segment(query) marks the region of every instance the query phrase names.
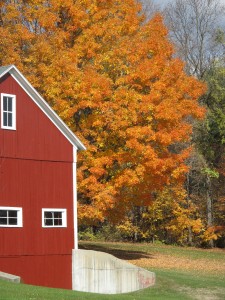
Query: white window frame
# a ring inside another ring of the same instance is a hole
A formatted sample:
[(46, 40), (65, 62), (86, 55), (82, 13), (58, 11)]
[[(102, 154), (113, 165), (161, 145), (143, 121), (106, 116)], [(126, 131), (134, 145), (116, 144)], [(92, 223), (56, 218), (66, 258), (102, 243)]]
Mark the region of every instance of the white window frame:
[[(51, 208), (43, 208), (42, 211), (42, 227), (45, 228), (58, 228), (67, 227), (67, 209)], [(45, 212), (61, 212), (62, 214), (62, 225), (46, 225), (45, 222)]]
[[(10, 94), (1, 93), (1, 128), (4, 129), (12, 130), (16, 130), (16, 95)], [(12, 98), (12, 126), (4, 125), (4, 117), (3, 119), (4, 112), (7, 112), (8, 114), (8, 111), (4, 111), (3, 108), (3, 101), (4, 97), (8, 97)]]
[[(17, 211), (17, 224), (0, 224), (0, 227), (23, 227), (23, 211), (22, 207), (10, 207), (0, 206), (0, 210), (11, 211)], [(8, 216), (7, 217), (8, 219)]]

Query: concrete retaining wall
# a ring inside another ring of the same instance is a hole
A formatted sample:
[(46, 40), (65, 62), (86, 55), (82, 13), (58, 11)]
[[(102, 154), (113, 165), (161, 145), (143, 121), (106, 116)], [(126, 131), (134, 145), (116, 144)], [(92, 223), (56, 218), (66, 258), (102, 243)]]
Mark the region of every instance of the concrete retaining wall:
[(122, 260), (118, 259), (111, 255), (106, 253), (89, 250), (73, 250), (73, 265), (72, 269), (73, 277), (73, 290), (88, 292), (107, 294), (114, 294), (131, 292), (151, 286), (155, 284), (155, 274), (144, 269), (135, 266)]
[(13, 282), (18, 283), (20, 283), (20, 279), (21, 280), (19, 276), (14, 275), (3, 272), (0, 272), (0, 279)]

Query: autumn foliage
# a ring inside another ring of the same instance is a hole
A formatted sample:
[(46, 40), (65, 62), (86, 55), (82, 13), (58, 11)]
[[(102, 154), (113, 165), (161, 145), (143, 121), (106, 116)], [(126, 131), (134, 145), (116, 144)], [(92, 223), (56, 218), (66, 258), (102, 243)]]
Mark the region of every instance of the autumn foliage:
[[(198, 99), (205, 90), (205, 86), (196, 79), (185, 74), (183, 63), (174, 57), (174, 49), (167, 36), (167, 31), (159, 14), (149, 21), (145, 20), (141, 12), (141, 6), (133, 0), (122, 1), (86, 0), (20, 0), (16, 1), (0, 1), (0, 59), (1, 65), (14, 64), (18, 67), (71, 128), (81, 138), (88, 150), (79, 154), (78, 176), (79, 184), (79, 217), (81, 222), (88, 224), (106, 219), (116, 222), (122, 219), (126, 212), (137, 206), (149, 206), (155, 198), (157, 193), (165, 187), (182, 183), (187, 169), (185, 161), (190, 151), (189, 143), (192, 127), (190, 120), (204, 117), (204, 109), (198, 105)], [(176, 223), (167, 226), (181, 226)]]

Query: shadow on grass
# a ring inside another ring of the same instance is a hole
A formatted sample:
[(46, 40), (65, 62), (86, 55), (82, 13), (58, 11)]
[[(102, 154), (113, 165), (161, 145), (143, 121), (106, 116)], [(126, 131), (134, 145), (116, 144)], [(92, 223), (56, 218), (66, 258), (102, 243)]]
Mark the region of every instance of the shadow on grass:
[(82, 243), (78, 245), (80, 249), (88, 250), (92, 250), (96, 251), (105, 252), (110, 254), (120, 259), (125, 260), (135, 260), (143, 258), (152, 259), (156, 258), (154, 256), (145, 252), (139, 251), (134, 251), (117, 249), (109, 248), (109, 246), (100, 245), (96, 245), (91, 243)]

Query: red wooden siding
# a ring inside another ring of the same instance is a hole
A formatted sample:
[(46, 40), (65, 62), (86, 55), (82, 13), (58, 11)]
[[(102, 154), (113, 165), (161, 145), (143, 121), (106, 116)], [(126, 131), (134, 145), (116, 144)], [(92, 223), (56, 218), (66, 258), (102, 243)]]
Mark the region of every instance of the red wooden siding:
[(72, 161), (73, 156), (72, 146), (42, 111), (30, 98), (26, 93), (11, 76), (5, 76), (0, 83), (0, 93), (16, 94), (16, 113), (17, 117), (16, 124), (16, 130), (0, 130), (1, 157), (11, 157), (40, 160), (63, 161)]
[[(0, 228), (0, 255), (5, 255), (56, 254), (70, 254), (73, 247), (73, 228), (72, 185), (67, 183), (72, 183), (72, 167), (70, 163), (38, 161), (14, 159), (0, 159), (0, 206), (23, 207), (23, 228)], [(42, 228), (41, 218), (42, 208), (67, 208), (67, 228)], [(12, 245), (16, 244), (16, 247)]]
[[(0, 128), (0, 206), (23, 207), (23, 228), (0, 228), (0, 271), (11, 273), (22, 277), (25, 283), (72, 289), (72, 266), (71, 257), (74, 245), (73, 210), (73, 172), (72, 168), (73, 154), (73, 146), (31, 99), (11, 76), (5, 76), (0, 82), (0, 93), (16, 94), (16, 130), (5, 130)], [(42, 228), (42, 208), (60, 208), (67, 209), (67, 228)]]
[(13, 274), (19, 274), (22, 278), (26, 284), (32, 284), (41, 286), (45, 286), (57, 288), (61, 287), (67, 289), (72, 289), (72, 279), (71, 274), (72, 270), (72, 260), (71, 255), (48, 255), (44, 256), (25, 256), (17, 257), (19, 256), (3, 258), (0, 257), (0, 265), (1, 271), (6, 272)]

